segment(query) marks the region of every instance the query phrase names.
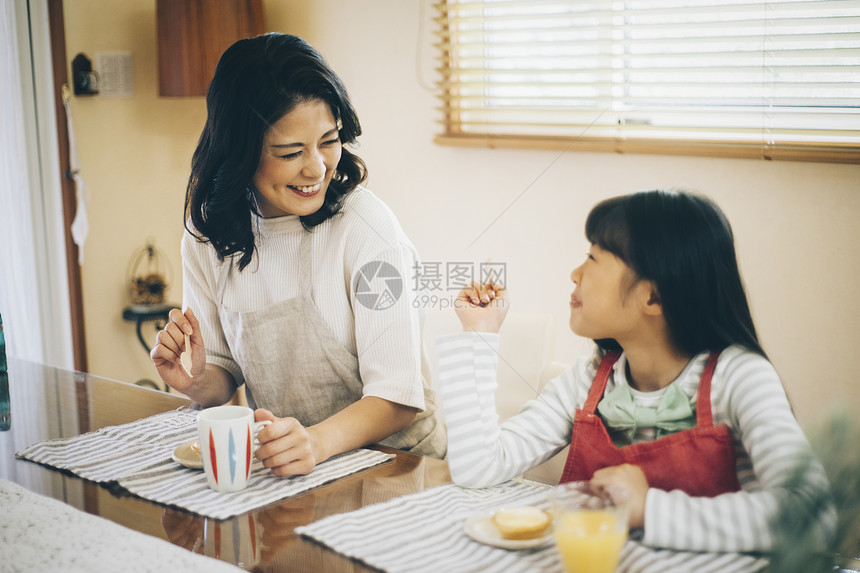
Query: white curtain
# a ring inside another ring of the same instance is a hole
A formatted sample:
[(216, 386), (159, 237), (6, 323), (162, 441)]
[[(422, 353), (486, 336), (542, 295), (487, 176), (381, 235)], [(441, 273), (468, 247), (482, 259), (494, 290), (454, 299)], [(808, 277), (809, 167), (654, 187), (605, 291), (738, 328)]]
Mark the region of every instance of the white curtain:
[[(0, 0), (0, 313), (3, 319), (7, 354), (12, 357), (69, 368), (73, 367), (68, 288), (65, 255), (56, 122), (53, 104), (53, 82), (50, 55), (50, 38), (46, 0)], [(13, 414), (12, 432), (0, 434), (0, 458), (11, 459), (14, 452), (30, 444), (42, 434), (49, 420), (17, 417), (14, 413), (30, 410), (24, 402), (35, 400), (55, 400), (55, 380), (33, 379), (27, 393), (16, 385), (16, 377), (26, 365), (19, 363), (8, 365)], [(62, 499), (82, 508), (82, 485), (53, 472), (46, 472), (34, 464), (15, 463), (8, 467), (0, 463), (0, 478), (14, 481), (34, 491)]]
[(68, 281), (65, 270), (65, 254), (55, 115), (53, 104), (50, 41), (45, 0), (0, 0), (0, 314), (3, 318), (7, 354), (14, 357), (71, 368), (73, 364), (71, 345)]

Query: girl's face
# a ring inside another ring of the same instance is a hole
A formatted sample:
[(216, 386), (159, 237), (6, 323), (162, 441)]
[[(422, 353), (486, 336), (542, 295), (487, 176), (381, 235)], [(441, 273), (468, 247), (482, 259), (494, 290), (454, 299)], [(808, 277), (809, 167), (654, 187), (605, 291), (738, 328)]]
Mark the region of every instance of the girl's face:
[(261, 214), (265, 218), (293, 215), (303, 216), (313, 214), (322, 207), (328, 187), (341, 157), (342, 150), (336, 122), (328, 104), (318, 99), (299, 104), (273, 124), (265, 133), (260, 161), (252, 180)]
[(651, 290), (646, 280), (635, 282), (635, 273), (620, 258), (596, 245), (592, 245), (584, 263), (571, 272), (571, 280), (576, 286), (570, 298), (570, 328), (577, 335), (593, 339), (613, 338), (620, 343), (631, 336), (642, 325), (637, 307), (644, 293), (643, 288)]

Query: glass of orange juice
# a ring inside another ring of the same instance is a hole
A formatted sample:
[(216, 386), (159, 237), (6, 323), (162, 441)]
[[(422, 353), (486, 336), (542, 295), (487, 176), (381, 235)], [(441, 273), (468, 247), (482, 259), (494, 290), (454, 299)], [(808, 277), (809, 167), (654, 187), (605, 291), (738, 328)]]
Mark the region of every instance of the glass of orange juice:
[(614, 573), (617, 567), (621, 550), (627, 538), (629, 515), (629, 496), (625, 490), (613, 490), (611, 495), (600, 493), (592, 489), (588, 482), (571, 482), (557, 486), (551, 494), (551, 502), (554, 519), (553, 526), (556, 544), (566, 573)]

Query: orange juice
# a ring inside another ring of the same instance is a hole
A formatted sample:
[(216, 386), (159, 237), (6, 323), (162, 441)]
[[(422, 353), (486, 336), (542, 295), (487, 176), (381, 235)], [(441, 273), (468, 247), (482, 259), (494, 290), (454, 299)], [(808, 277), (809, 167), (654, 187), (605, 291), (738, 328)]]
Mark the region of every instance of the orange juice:
[(562, 515), (556, 519), (554, 526), (556, 543), (566, 571), (570, 573), (612, 573), (616, 570), (621, 549), (626, 539), (626, 527), (611, 513), (601, 510), (582, 509)]

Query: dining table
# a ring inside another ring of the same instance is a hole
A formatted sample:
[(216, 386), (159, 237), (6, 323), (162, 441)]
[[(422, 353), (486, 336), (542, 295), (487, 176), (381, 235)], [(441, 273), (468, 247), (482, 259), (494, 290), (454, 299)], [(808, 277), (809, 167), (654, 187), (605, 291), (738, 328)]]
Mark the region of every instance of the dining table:
[[(11, 357), (7, 366), (12, 427), (0, 433), (0, 568), (3, 572), (58, 571), (144, 571), (371, 572), (564, 572), (551, 537), (525, 548), (493, 538), (481, 529), (490, 509), (528, 504), (548, 509), (548, 485), (518, 478), (491, 488), (469, 489), (453, 485), (446, 461), (377, 445), (345, 453), (320, 464), (309, 475), (279, 479), (260, 465), (252, 473), (258, 498), (253, 498), (251, 480), (247, 489), (222, 498), (208, 488), (201, 470), (188, 468), (176, 454), (196, 433), (196, 415), (200, 408), (182, 395)], [(768, 560), (761, 555), (684, 553), (645, 547), (632, 536), (624, 546), (618, 568), (620, 573), (717, 572), (751, 573), (768, 569)]]
[[(0, 483), (14, 484), (29, 493), (59, 501), (75, 511), (83, 512), (190, 552), (236, 565), (246, 570), (272, 572), (289, 571), (362, 572), (375, 570), (296, 533), (296, 528), (330, 516), (451, 482), (446, 462), (380, 446), (372, 448), (393, 455), (392, 460), (248, 513), (223, 520), (213, 520), (173, 506), (155, 503), (108, 484), (99, 483), (18, 457), (16, 453), (37, 442), (76, 436), (127, 423), (164, 412), (193, 406), (190, 400), (183, 396), (85, 373), (17, 359), (9, 357), (8, 372), (11, 407), (11, 430), (0, 433)], [(0, 503), (0, 565), (2, 571), (32, 570), (4, 559), (3, 537), (19, 526)], [(104, 538), (89, 550), (97, 554), (96, 563), (112, 552), (122, 552), (114, 538)], [(59, 562), (50, 564), (51, 555), (38, 555), (44, 570), (70, 570)], [(164, 544), (143, 552), (153, 558), (166, 550)], [(211, 539), (217, 535), (224, 537), (221, 550)], [(213, 570), (207, 562), (199, 570)], [(33, 530), (29, 535), (44, 535)], [(62, 511), (62, 520), (70, 519)], [(45, 521), (52, 521), (49, 511)], [(46, 545), (55, 545), (45, 538)]]

